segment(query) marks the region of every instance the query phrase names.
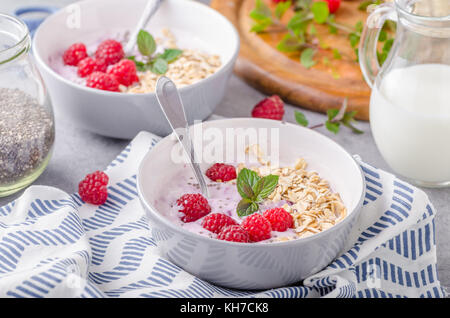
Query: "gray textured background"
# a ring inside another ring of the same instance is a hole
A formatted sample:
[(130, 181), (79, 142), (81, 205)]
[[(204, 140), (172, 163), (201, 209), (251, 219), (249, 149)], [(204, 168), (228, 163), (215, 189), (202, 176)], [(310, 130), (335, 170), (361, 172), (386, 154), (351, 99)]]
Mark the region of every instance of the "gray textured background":
[[(77, 191), (77, 184), (86, 174), (98, 169), (103, 170), (128, 143), (128, 141), (106, 138), (75, 127), (70, 120), (57, 111), (57, 105), (55, 105), (56, 127), (56, 142), (53, 156), (47, 169), (38, 179), (35, 183), (57, 187), (69, 193)], [(450, 248), (448, 243), (450, 239), (450, 189), (425, 189), (437, 211), (436, 222), (436, 230), (438, 266), (439, 278), (444, 286), (450, 288)], [(366, 132), (362, 135), (354, 135), (345, 128), (336, 136), (323, 129), (319, 129), (320, 132), (335, 140), (351, 153), (360, 155), (364, 161), (376, 167), (392, 172), (383, 159), (375, 146), (370, 129), (369, 123), (361, 122), (358, 126)], [(249, 86), (234, 75), (229, 84), (228, 93), (223, 101), (216, 109), (215, 114), (227, 117), (248, 117), (252, 108), (264, 95)], [(17, 8), (22, 6), (43, 5), (63, 6), (74, 1), (72, 0), (1, 0), (0, 5), (0, 13), (11, 13)], [(325, 120), (325, 115), (304, 111), (311, 124), (320, 123)], [(286, 105), (285, 121), (294, 122), (294, 107)], [(21, 193), (0, 200), (0, 206), (18, 197)], [(206, 4), (209, 0), (200, 0)]]

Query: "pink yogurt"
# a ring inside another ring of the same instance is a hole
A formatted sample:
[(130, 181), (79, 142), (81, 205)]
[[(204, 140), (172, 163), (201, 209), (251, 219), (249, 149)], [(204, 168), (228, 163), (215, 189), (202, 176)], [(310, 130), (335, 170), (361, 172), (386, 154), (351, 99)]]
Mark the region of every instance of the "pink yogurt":
[[(188, 173), (182, 173), (177, 175), (169, 181), (166, 192), (158, 199), (155, 205), (156, 209), (162, 214), (171, 222), (191, 232), (207, 237), (216, 238), (217, 235), (205, 229), (201, 225), (203, 217), (193, 222), (184, 223), (181, 219), (182, 213), (179, 212), (179, 207), (176, 203), (177, 199), (184, 194), (193, 193), (201, 193), (199, 186), (194, 178)], [(205, 177), (209, 191), (209, 196), (208, 201), (211, 208), (211, 213), (223, 213), (231, 217), (240, 224), (245, 217), (242, 218), (237, 215), (236, 207), (241, 198), (240, 194), (238, 193), (235, 181), (229, 182), (214, 182)], [(271, 242), (278, 238), (296, 238), (296, 234), (292, 228), (284, 232), (271, 231), (272, 238), (261, 242)], [(270, 201), (259, 204), (261, 212), (273, 208), (280, 207), (288, 202), (284, 201), (280, 201), (276, 203)]]

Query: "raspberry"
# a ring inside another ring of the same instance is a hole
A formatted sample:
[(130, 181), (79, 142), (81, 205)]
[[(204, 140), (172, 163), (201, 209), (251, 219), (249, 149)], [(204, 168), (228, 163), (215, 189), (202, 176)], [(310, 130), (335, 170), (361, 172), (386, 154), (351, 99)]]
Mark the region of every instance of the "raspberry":
[(195, 221), (200, 218), (210, 213), (211, 209), (210, 205), (208, 203), (207, 199), (200, 194), (185, 194), (177, 200), (177, 204), (183, 208), (178, 211), (184, 214), (181, 219), (184, 223)]
[(96, 71), (96, 72), (91, 73), (86, 79), (86, 86), (103, 90), (112, 91), (116, 92), (119, 91), (119, 83), (116, 78), (112, 75)]
[(105, 61), (106, 65), (111, 65), (116, 63), (120, 61), (124, 56), (125, 55), (122, 46), (120, 42), (110, 39), (106, 40), (99, 44), (95, 53), (95, 57), (98, 59), (101, 59)]
[(327, 2), (329, 10), (330, 13), (334, 13), (339, 9), (341, 2), (341, 0), (324, 0)]
[(273, 96), (266, 98), (261, 101), (253, 108), (252, 113), (252, 117), (260, 118), (264, 118), (276, 120), (282, 120), (284, 113), (284, 103), (278, 95), (273, 95)]
[(203, 228), (204, 228), (212, 232), (217, 234), (224, 228), (231, 225), (238, 225), (238, 223), (233, 219), (229, 216), (222, 213), (214, 213), (209, 215), (208, 215), (203, 219), (202, 224)]
[(263, 217), (267, 219), (270, 223), (272, 228), (272, 230), (282, 232), (286, 231), (287, 229), (292, 227), (293, 225), (293, 219), (291, 215), (285, 210), (282, 208), (275, 208), (273, 209), (267, 210), (263, 213)]
[(214, 165), (207, 169), (205, 173), (207, 177), (211, 179), (213, 181), (220, 182), (224, 182), (236, 179), (236, 170), (234, 166), (221, 163), (215, 163)]
[(123, 85), (128, 86), (134, 83), (135, 82), (139, 82), (139, 79), (136, 72), (136, 67), (134, 62), (130, 60), (126, 59), (124, 59), (110, 67), (107, 72), (107, 73), (115, 76), (119, 83)]
[(79, 189), (78, 191), (81, 198), (85, 202), (97, 205), (100, 205), (106, 202), (107, 196), (107, 186), (109, 179), (107, 175), (103, 172), (99, 171), (95, 171), (95, 172), (87, 175), (79, 184)]
[(103, 61), (96, 60), (90, 57), (86, 57), (78, 63), (77, 68), (78, 66), (77, 74), (81, 77), (85, 77), (94, 72), (94, 71), (105, 72), (107, 67), (106, 64), (105, 65)]
[(70, 46), (63, 54), (63, 58), (64, 64), (73, 66), (77, 66), (77, 65), (80, 61), (88, 56), (87, 53), (86, 46), (82, 43), (75, 43)]
[(221, 230), (217, 237), (220, 240), (230, 241), (235, 242), (239, 242), (248, 243), (249, 241), (249, 235), (243, 228), (238, 225), (231, 225), (226, 227)]
[(244, 228), (248, 233), (251, 241), (256, 242), (268, 239), (271, 237), (271, 230), (272, 230), (270, 222), (266, 219), (259, 213), (255, 213), (245, 218), (241, 224), (242, 228)]
[(286, 2), (288, 0), (272, 0), (273, 4), (274, 3)]

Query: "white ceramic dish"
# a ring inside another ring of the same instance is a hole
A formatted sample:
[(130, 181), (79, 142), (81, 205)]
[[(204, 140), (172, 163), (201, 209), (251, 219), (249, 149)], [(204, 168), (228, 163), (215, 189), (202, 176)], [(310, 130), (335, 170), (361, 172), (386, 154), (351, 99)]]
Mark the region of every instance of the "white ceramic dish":
[[(146, 130), (159, 135), (167, 135), (171, 130), (159, 107), (154, 93), (140, 94), (130, 94), (107, 92), (78, 85), (64, 78), (50, 67), (49, 60), (58, 52), (63, 52), (67, 47), (76, 42), (90, 42), (109, 33), (131, 29), (139, 18), (147, 0), (132, 0), (124, 2), (123, 0), (97, 0), (78, 2), (57, 12), (45, 20), (36, 31), (33, 42), (33, 48), (38, 67), (48, 87), (56, 113), (63, 112), (79, 126), (102, 135), (119, 138), (133, 138), (139, 131)], [(239, 50), (239, 37), (233, 25), (219, 13), (205, 5), (194, 1), (178, 0), (165, 0), (146, 28), (154, 34), (158, 34), (162, 28), (169, 28), (176, 36), (180, 47), (200, 49), (209, 53), (220, 55), (223, 64), (216, 73), (201, 81), (180, 89), (189, 122), (204, 119), (210, 115), (223, 97)], [(81, 18), (77, 24), (77, 17)]]
[[(138, 191), (143, 206), (152, 225), (153, 236), (165, 257), (194, 275), (216, 284), (232, 288), (247, 289), (260, 289), (273, 288), (295, 283), (320, 270), (332, 261), (344, 247), (348, 235), (359, 215), (365, 192), (365, 182), (359, 166), (352, 157), (340, 146), (326, 137), (309, 129), (295, 125), (271, 120), (243, 118), (212, 121), (199, 124), (203, 130), (213, 127), (225, 134), (226, 128), (279, 128), (279, 147), (273, 148), (280, 151), (280, 164), (293, 164), (297, 158), (304, 157), (308, 163), (308, 169), (318, 171), (321, 177), (329, 181), (332, 189), (340, 194), (348, 213), (345, 219), (328, 230), (309, 237), (286, 242), (268, 243), (234, 243), (209, 238), (190, 232), (172, 223), (154, 208), (156, 201), (164, 191), (162, 184), (167, 184), (169, 179), (182, 169), (183, 164), (172, 162), (170, 154), (176, 142), (169, 136), (160, 141), (143, 159), (138, 172)], [(202, 164), (203, 171), (210, 165)], [(270, 133), (267, 141), (272, 142)], [(210, 141), (202, 141), (204, 146)]]

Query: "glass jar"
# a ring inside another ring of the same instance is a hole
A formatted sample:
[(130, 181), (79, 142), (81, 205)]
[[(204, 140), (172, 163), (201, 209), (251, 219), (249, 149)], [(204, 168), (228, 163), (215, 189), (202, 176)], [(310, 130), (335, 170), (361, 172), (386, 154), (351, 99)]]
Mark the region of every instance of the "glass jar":
[(34, 181), (45, 169), (50, 159), (53, 147), (55, 134), (53, 113), (47, 90), (30, 54), (31, 39), (26, 25), (18, 19), (8, 15), (0, 14), (0, 196), (7, 196), (25, 187)]
[[(450, 185), (450, 12), (450, 0), (397, 0), (393, 3), (386, 3), (379, 6), (370, 14), (361, 38), (359, 58), (362, 71), (367, 82), (372, 88), (370, 104), (370, 117), (371, 129), (378, 148), (386, 161), (394, 171), (416, 184), (427, 187), (441, 187)], [(384, 64), (380, 67), (377, 57), (377, 40), (381, 29), (386, 20), (394, 20), (397, 24), (394, 43)]]

